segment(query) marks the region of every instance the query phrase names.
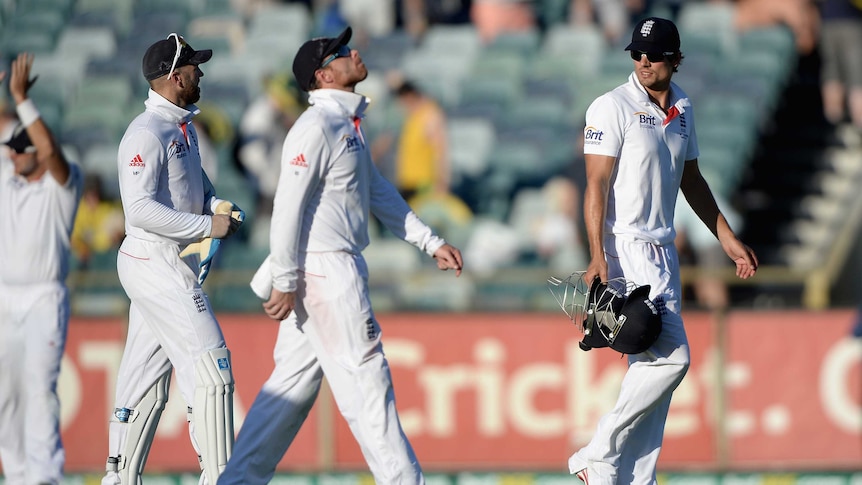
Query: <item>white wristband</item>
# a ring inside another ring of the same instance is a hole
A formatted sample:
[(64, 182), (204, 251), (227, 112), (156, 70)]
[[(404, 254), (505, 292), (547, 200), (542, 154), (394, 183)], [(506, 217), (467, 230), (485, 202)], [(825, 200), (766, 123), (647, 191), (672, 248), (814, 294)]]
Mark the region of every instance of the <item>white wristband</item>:
[(32, 100), (28, 98), (16, 106), (16, 110), (20, 121), (26, 127), (28, 127), (40, 118), (40, 114)]

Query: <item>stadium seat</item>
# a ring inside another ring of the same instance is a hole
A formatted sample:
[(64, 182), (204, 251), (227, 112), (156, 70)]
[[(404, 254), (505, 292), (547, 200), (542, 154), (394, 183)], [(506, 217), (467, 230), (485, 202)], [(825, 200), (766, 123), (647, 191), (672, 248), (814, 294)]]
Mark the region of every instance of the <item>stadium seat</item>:
[(436, 24), (429, 27), (419, 45), (419, 51), (424, 52), (430, 52), (441, 53), (453, 57), (459, 57), (473, 60), (482, 47), (477, 30), (471, 25), (449, 24)]
[(599, 27), (592, 25), (574, 26), (567, 23), (553, 25), (548, 31), (541, 47), (541, 56), (555, 60), (561, 64), (569, 64), (586, 78), (600, 69), (602, 59), (607, 55), (607, 43)]
[(71, 13), (75, 0), (26, 0), (28, 1), (17, 1), (16, 12), (20, 13), (41, 12), (55, 12), (60, 14), (63, 18), (67, 18)]
[(115, 29), (118, 35), (123, 36), (128, 34), (132, 26), (132, 20), (134, 15), (133, 0), (77, 0), (74, 6), (73, 15), (69, 24), (84, 26), (109, 26)]
[(27, 31), (5, 27), (1, 38), (0, 39), (0, 51), (9, 56), (13, 56), (23, 52), (29, 52), (39, 55), (50, 54), (54, 49), (55, 41), (51, 32), (33, 31)]
[(525, 77), (527, 60), (519, 54), (511, 52), (498, 52), (487, 56), (484, 50), (470, 66), (470, 76), (498, 77), (513, 78), (520, 79)]
[(497, 123), (498, 131), (518, 131), (536, 129), (543, 129), (556, 134), (571, 130), (573, 126), (570, 109), (565, 100), (553, 95), (535, 95), (528, 97), (524, 97), (514, 104)]
[(517, 103), (523, 95), (523, 83), (520, 77), (503, 77), (495, 75), (486, 75), (472, 75), (465, 78), (461, 83), (461, 106), (470, 103), (488, 103), (499, 107), (502, 114)]
[(685, 39), (695, 36), (710, 36), (717, 39), (725, 53), (732, 53), (738, 50), (738, 40), (734, 25), (735, 7), (734, 2), (684, 2), (676, 20), (684, 46)]
[(541, 188), (531, 187), (526, 187), (517, 191), (513, 198), (510, 212), (507, 219), (508, 225), (514, 229), (518, 236), (519, 244), (519, 249), (523, 252), (535, 251), (534, 226), (541, 216), (545, 215), (549, 212), (549, 208)]
[(289, 38), (307, 40), (310, 34), (312, 23), (311, 14), (304, 3), (277, 3), (262, 7), (256, 10), (250, 20), (247, 35), (251, 37), (278, 33)]
[(31, 31), (37, 31), (55, 38), (63, 28), (66, 18), (66, 13), (60, 9), (56, 10), (50, 8), (43, 10), (33, 10), (29, 9), (17, 12), (13, 18), (4, 26), (4, 30), (11, 29), (22, 32)]
[(450, 53), (426, 50), (421, 47), (412, 54), (404, 56), (401, 68), (406, 78), (414, 80), (418, 83), (423, 83), (423, 80), (436, 79), (438, 99), (445, 105), (450, 106), (457, 104), (461, 98), (461, 86), (463, 81), (469, 73), (473, 59), (467, 55), (460, 55), (454, 56)]
[(482, 48), (483, 55), (490, 57), (513, 54), (525, 59), (531, 57), (537, 53), (541, 45), (542, 39), (538, 30), (529, 30), (531, 31), (513, 32), (501, 32), (487, 45)]
[(483, 118), (464, 118), (450, 117), (447, 124), (451, 169), (454, 180), (464, 176), (475, 178), (479, 177), (487, 171), (490, 154), (496, 141), (496, 137), (494, 125), (490, 120)]
[(187, 40), (196, 48), (210, 48), (214, 50), (214, 55), (239, 55), (244, 49), (246, 31), (242, 19), (234, 15), (211, 15), (207, 14), (191, 19), (187, 27)]
[(118, 144), (108, 143), (110, 144), (101, 144), (92, 146), (82, 154), (81, 166), (86, 173), (92, 173), (100, 175), (102, 180), (102, 186), (105, 198), (118, 200), (120, 199), (118, 172)]
[(111, 59), (115, 56), (117, 49), (117, 43), (113, 27), (77, 27), (71, 26), (65, 28), (58, 38), (56, 53), (60, 56), (84, 56), (88, 61), (92, 59)]
[(133, 88), (127, 76), (123, 75), (102, 75), (97, 77), (93, 76), (85, 76), (80, 82), (77, 90), (70, 101), (67, 106), (73, 109), (80, 106), (88, 106), (96, 104), (104, 104), (108, 99), (113, 106), (127, 106), (132, 99)]

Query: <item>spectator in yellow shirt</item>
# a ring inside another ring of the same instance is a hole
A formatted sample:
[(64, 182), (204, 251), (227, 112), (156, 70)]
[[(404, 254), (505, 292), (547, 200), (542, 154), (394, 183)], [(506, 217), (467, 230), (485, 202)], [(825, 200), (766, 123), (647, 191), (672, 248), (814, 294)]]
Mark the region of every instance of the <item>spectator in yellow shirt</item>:
[(76, 217), (71, 238), (72, 251), (78, 260), (80, 268), (87, 268), (94, 254), (108, 252), (118, 247), (124, 236), (124, 216), (121, 208), (116, 202), (104, 199), (101, 178), (95, 174), (89, 174), (85, 177), (82, 197)]

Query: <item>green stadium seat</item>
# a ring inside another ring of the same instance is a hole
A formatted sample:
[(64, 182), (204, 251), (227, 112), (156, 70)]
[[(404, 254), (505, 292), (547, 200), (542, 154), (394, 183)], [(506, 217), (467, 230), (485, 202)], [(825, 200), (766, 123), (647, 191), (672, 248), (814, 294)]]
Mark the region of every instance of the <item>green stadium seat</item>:
[(431, 52), (440, 53), (453, 57), (472, 59), (478, 54), (482, 46), (477, 30), (471, 25), (449, 24), (436, 24), (429, 27), (419, 45), (419, 50), (423, 52)]
[(607, 55), (608, 46), (604, 36), (599, 27), (593, 25), (575, 26), (566, 23), (552, 26), (548, 31), (541, 47), (541, 56), (551, 59), (561, 64), (569, 64), (571, 68), (583, 73), (578, 77), (589, 77), (599, 71), (602, 59)]
[(447, 126), (449, 149), (453, 179), (459, 179), (464, 176), (475, 178), (484, 174), (488, 167), (490, 154), (496, 141), (495, 129), (493, 124), (490, 120), (482, 118), (464, 118), (450, 117)]
[(531, 57), (536, 54), (541, 46), (541, 37), (537, 29), (528, 31), (516, 32), (502, 32), (495, 37), (491, 42), (482, 49), (483, 56), (493, 57), (499, 55), (503, 55), (514, 54), (523, 58)]
[(65, 28), (58, 38), (56, 49), (56, 54), (61, 57), (70, 56), (84, 57), (88, 60), (93, 59), (109, 59), (115, 56), (117, 49), (117, 42), (113, 27), (78, 27), (70, 26)]

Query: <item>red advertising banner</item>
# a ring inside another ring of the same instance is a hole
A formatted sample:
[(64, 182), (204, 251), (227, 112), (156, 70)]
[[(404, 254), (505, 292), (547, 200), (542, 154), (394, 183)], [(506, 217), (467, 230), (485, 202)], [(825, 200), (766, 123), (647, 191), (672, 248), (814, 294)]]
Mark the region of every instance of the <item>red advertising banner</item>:
[[(432, 471), (471, 470), (533, 470), (564, 471), (567, 457), (589, 438), (599, 417), (613, 406), (626, 363), (619, 355), (607, 350), (580, 351), (577, 330), (559, 314), (439, 314), (380, 314), (385, 350), (391, 366), (402, 423), (425, 469)], [(716, 325), (710, 314), (685, 314), (693, 361), (687, 377), (673, 396), (660, 463), (663, 469), (773, 468), (794, 469), (857, 469), (862, 461), (862, 342), (848, 336), (852, 312), (732, 313), (723, 328)], [(61, 376), (62, 425), (69, 473), (102, 470), (107, 454), (107, 429), (118, 365), (123, 349), (123, 323), (115, 319), (73, 319)], [(303, 471), (365, 469), (360, 452), (329, 396), (323, 394), (280, 469)], [(271, 369), (276, 324), (261, 315), (220, 315), (220, 320), (232, 354), (236, 384), (235, 404), (237, 429)], [(188, 438), (185, 403), (174, 388), (160, 423), (147, 467), (150, 472), (193, 471), (198, 465)], [(720, 392), (722, 379), (728, 394)]]
[(854, 312), (796, 312), (734, 313), (729, 316), (729, 354), (726, 371), (729, 398), (726, 422), (729, 438), (730, 459), (733, 466), (757, 468), (782, 466), (802, 468), (847, 467), (858, 470), (862, 469), (862, 339), (849, 337), (855, 316)]

